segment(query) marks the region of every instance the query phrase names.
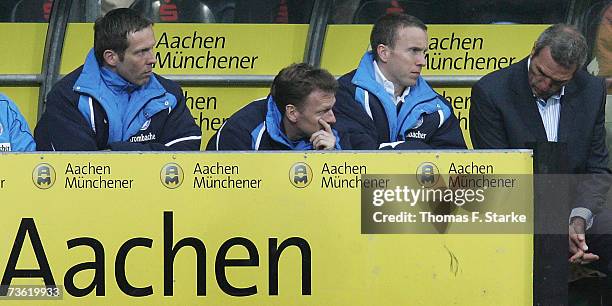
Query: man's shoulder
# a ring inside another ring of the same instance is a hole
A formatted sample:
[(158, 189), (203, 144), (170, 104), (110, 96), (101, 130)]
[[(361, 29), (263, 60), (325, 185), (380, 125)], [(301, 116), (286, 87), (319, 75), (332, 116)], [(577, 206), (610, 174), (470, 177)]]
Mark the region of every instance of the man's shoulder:
[(176, 96), (179, 97), (183, 95), (182, 90), (182, 89), (179, 84), (172, 80), (166, 78), (160, 75), (154, 73), (155, 77), (162, 86), (166, 90)]
[(352, 78), (353, 80), (356, 70), (352, 71), (347, 73), (342, 76), (338, 79), (339, 88), (336, 95), (336, 102), (337, 107), (344, 104), (348, 102), (352, 107), (352, 103), (354, 100), (354, 95), (356, 90), (356, 86), (352, 82)]
[(338, 81), (342, 87), (347, 85), (354, 86), (352, 83), (352, 79), (353, 79), (355, 74), (357, 70), (355, 69), (343, 75), (339, 78), (338, 77)]
[[(515, 63), (509, 66), (492, 72), (482, 77), (477, 83), (478, 85), (483, 86), (497, 86), (511, 81), (513, 77), (516, 73), (520, 73), (520, 69), (525, 65), (521, 62)], [(524, 73), (526, 78), (527, 73), (526, 66)]]
[(267, 98), (263, 98), (251, 102), (240, 109), (236, 112), (229, 118), (227, 123), (232, 126), (238, 126), (249, 129), (257, 126), (266, 119), (267, 109)]
[(81, 66), (71, 72), (58, 81), (52, 88), (47, 96), (47, 103), (54, 103), (58, 102), (58, 99), (64, 99), (71, 102), (76, 103), (79, 95), (75, 92), (73, 88), (77, 80), (81, 74), (84, 66)]
[(590, 93), (596, 93), (598, 94), (604, 91), (605, 83), (603, 79), (599, 77), (593, 75), (588, 72), (584, 69), (581, 69), (576, 72), (574, 76), (573, 81), (580, 90), (589, 92)]

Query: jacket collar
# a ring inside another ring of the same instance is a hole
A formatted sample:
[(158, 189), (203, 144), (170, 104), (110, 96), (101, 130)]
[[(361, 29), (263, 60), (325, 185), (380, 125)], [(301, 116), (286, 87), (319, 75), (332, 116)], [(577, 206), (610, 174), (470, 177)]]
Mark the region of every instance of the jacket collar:
[[(437, 102), (437, 94), (426, 82), (420, 75), (415, 85), (410, 87), (407, 96), (404, 97), (404, 102), (398, 115), (396, 106), (391, 97), (380, 83), (376, 81), (374, 65), (372, 63), (374, 60), (373, 52), (369, 51), (364, 54), (356, 71), (351, 81), (354, 85), (367, 91), (377, 97), (384, 109), (388, 125), (390, 141), (395, 141), (399, 139), (397, 135), (402, 135), (416, 123), (420, 114), (413, 113), (413, 109), (418, 105), (424, 103), (430, 103), (427, 108), (438, 109), (444, 109), (449, 116), (451, 111), (444, 105)], [(358, 102), (360, 97), (357, 97)]]
[[(155, 75), (151, 76), (148, 83), (141, 86), (136, 86), (126, 81), (115, 73), (109, 70), (103, 72), (95, 56), (92, 48), (86, 58), (82, 71), (72, 89), (79, 94), (92, 97), (100, 104), (106, 113), (109, 129), (109, 137), (108, 142), (125, 141), (137, 132), (150, 117), (161, 110), (175, 108), (177, 101), (173, 96), (168, 94)], [(88, 122), (92, 120), (91, 107), (87, 103), (87, 99), (79, 99), (79, 109)], [(152, 99), (156, 99), (156, 103), (150, 103)], [(134, 89), (128, 94), (126, 90)], [(144, 116), (138, 115), (144, 111)]]

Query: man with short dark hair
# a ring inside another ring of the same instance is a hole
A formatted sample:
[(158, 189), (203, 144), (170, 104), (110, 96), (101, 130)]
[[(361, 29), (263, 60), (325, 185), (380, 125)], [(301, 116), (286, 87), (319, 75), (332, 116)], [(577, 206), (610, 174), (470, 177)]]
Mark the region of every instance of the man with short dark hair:
[(331, 127), (335, 122), (335, 118), (332, 108), (335, 102), (335, 93), (338, 85), (334, 77), (325, 70), (316, 68), (304, 63), (292, 65), (281, 70), (274, 80), (268, 97), (250, 103), (231, 116), (210, 140), (207, 146), (207, 150), (328, 150), (341, 149), (340, 138), (336, 131)]
[(199, 150), (201, 139), (201, 132), (186, 106), (182, 90), (177, 84), (152, 72), (152, 66), (156, 61), (153, 49), (155, 44), (152, 22), (131, 9), (121, 8), (112, 11), (96, 21), (94, 28), (94, 47), (88, 54), (84, 65), (78, 68), (59, 81), (49, 93), (46, 100), (46, 110), (34, 131), (38, 150), (69, 151), (116, 150), (123, 151)]
[(465, 149), (466, 147), (458, 122), (449, 103), (432, 89), (421, 76), (421, 70), (426, 64), (425, 54), (428, 47), (427, 27), (418, 18), (404, 14), (389, 14), (380, 18), (375, 24), (371, 33), (370, 42), (372, 50), (365, 53), (357, 69), (339, 78), (340, 88), (336, 96), (337, 102), (334, 108), (338, 121), (336, 126), (339, 132), (349, 138), (352, 148), (358, 149)]
[(536, 41), (530, 56), (515, 64), (487, 75), (475, 84), (472, 89), (470, 116), (470, 131), (472, 143), (476, 149), (509, 149), (531, 148), (535, 143), (556, 142), (567, 144), (567, 168), (570, 174), (583, 174), (598, 175), (595, 180), (584, 181), (576, 187), (574, 206), (570, 216), (569, 233), (570, 262), (587, 263), (600, 259), (587, 247), (584, 232), (592, 226), (601, 229), (603, 236), (598, 236), (598, 244), (606, 249), (605, 260), (609, 262), (611, 253), (608, 230), (594, 225), (594, 221), (607, 226), (602, 220), (610, 220), (609, 211), (602, 210), (609, 185), (608, 150), (606, 146), (604, 122), (606, 93), (604, 81), (589, 74), (583, 68), (587, 54), (587, 45), (585, 39), (575, 27), (558, 23), (545, 30)]

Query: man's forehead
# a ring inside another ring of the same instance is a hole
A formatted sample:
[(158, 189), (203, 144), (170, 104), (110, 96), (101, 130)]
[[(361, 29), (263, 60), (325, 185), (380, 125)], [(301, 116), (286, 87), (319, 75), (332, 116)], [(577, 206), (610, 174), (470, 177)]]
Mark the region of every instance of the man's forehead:
[(335, 93), (332, 91), (326, 91), (318, 89), (314, 89), (309, 95), (307, 100), (313, 101), (312, 102), (312, 104), (316, 106), (320, 106), (324, 107), (334, 103), (335, 101)]
[(420, 28), (413, 26), (399, 26), (396, 30), (395, 43), (403, 41), (413, 43), (425, 43), (426, 45), (428, 39), (428, 35), (426, 31)]
[(132, 47), (134, 43), (142, 45), (154, 44), (155, 42), (155, 38), (152, 26), (150, 26), (137, 31), (129, 32), (127, 35), (128, 45)]
[(554, 59), (551, 52), (550, 47), (546, 47), (541, 49), (539, 53), (532, 58), (532, 60), (540, 71), (550, 78), (557, 81), (567, 81), (571, 79), (576, 70), (576, 66), (571, 68), (567, 68), (562, 65), (558, 64)]

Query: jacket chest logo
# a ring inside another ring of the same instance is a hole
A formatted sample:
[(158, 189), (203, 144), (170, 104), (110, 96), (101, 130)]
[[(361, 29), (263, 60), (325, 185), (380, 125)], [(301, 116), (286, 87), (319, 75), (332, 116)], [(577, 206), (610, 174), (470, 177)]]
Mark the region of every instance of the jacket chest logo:
[(421, 139), (425, 139), (427, 135), (427, 133), (423, 133), (420, 131), (411, 131), (413, 132), (409, 132), (406, 136), (406, 138), (412, 138)]
[(128, 140), (131, 142), (144, 142), (151, 141), (156, 139), (156, 135), (152, 133), (148, 133), (150, 134), (144, 135), (133, 136)]
[(424, 120), (423, 115), (422, 114), (418, 119), (414, 126), (414, 127), (411, 128), (413, 129), (418, 129), (423, 124)]
[(151, 119), (148, 119), (142, 126), (140, 130), (144, 131), (144, 130), (148, 129), (149, 125), (150, 127)]

